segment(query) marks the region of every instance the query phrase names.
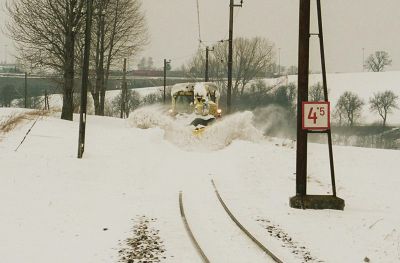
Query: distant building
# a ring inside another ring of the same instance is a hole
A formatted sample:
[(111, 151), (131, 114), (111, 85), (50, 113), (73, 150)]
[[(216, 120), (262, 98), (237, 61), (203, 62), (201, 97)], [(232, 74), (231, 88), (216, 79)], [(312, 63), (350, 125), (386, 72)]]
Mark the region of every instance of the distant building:
[[(164, 74), (163, 70), (156, 70), (152, 69), (154, 70), (134, 70), (127, 72), (128, 76), (138, 77), (151, 78), (161, 78), (165, 75)], [(184, 72), (180, 71), (167, 70), (167, 77), (177, 77), (179, 78), (186, 77)]]
[(161, 70), (134, 70), (128, 73), (128, 74), (132, 76), (141, 77), (163, 77), (163, 71)]

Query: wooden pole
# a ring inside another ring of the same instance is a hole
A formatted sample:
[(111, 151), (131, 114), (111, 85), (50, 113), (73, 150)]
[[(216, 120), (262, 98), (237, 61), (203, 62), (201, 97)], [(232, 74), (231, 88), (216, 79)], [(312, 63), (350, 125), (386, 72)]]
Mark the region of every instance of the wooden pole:
[(297, 134), (296, 177), (296, 195), (306, 195), (307, 191), (307, 146), (308, 138), (307, 131), (302, 129), (302, 101), (308, 101), (309, 66), (309, 48), (310, 26), (310, 0), (300, 0), (299, 27), (299, 33), (298, 78), (298, 91), (297, 114)]
[[(319, 31), (319, 36), (321, 59), (321, 64), (323, 80), (324, 96), (325, 101), (329, 101), (328, 95), (327, 78), (326, 74), (325, 53), (324, 45), (323, 30), (322, 17), (321, 4), (320, 0), (317, 0), (318, 23)], [(336, 192), (335, 173), (334, 166), (332, 140), (331, 130), (329, 129), (327, 134), (328, 136), (328, 140), (329, 158), (330, 162), (331, 180), (333, 196), (336, 196)]]
[(124, 118), (124, 116), (126, 113), (126, 103), (127, 91), (126, 74), (126, 70), (127, 60), (125, 57), (123, 65), (123, 78), (121, 94), (121, 107), (120, 118)]
[(86, 15), (85, 42), (84, 47), (84, 56), (83, 65), (82, 80), (81, 95), (80, 118), (79, 130), (78, 151), (78, 158), (82, 158), (85, 147), (85, 133), (86, 125), (87, 103), (87, 92), (89, 68), (90, 45), (91, 39), (91, 32), (92, 12), (93, 0), (86, 0), (86, 8), (87, 6)]

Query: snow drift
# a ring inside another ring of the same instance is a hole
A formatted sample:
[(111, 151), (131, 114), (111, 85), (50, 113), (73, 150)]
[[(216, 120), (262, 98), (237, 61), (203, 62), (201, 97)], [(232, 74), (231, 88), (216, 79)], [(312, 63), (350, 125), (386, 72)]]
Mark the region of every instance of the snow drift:
[(262, 131), (256, 128), (254, 124), (254, 117), (253, 113), (248, 111), (236, 113), (218, 120), (212, 125), (206, 128), (202, 134), (197, 136), (193, 134), (194, 127), (190, 125), (191, 121), (199, 116), (195, 115), (179, 115), (174, 118), (167, 114), (162, 106), (157, 106), (143, 107), (133, 112), (128, 120), (130, 126), (143, 129), (154, 128), (161, 128), (164, 132), (164, 138), (174, 144), (185, 150), (192, 151), (200, 151), (219, 150), (224, 148), (236, 140), (242, 140), (256, 142), (264, 138)]

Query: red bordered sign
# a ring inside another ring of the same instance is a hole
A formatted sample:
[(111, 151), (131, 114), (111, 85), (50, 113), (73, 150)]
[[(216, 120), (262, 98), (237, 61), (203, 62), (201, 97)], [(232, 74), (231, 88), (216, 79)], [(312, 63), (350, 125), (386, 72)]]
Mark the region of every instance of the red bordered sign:
[(330, 129), (330, 102), (302, 102), (302, 130), (326, 130)]

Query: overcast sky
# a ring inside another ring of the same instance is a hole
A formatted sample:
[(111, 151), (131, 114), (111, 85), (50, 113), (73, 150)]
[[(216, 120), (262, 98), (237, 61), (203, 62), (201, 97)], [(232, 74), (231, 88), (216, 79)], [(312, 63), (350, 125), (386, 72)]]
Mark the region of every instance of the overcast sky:
[[(327, 68), (329, 72), (354, 72), (362, 70), (362, 48), (365, 48), (365, 56), (376, 50), (387, 50), (393, 58), (393, 64), (390, 70), (400, 70), (400, 0), (335, 0), (333, 1), (322, 1), (324, 29), (324, 34), (326, 45)], [(197, 51), (199, 34), (198, 30), (196, 0), (142, 0), (144, 9), (146, 13), (151, 41), (141, 56), (152, 56), (156, 66), (162, 66), (162, 58), (172, 59), (172, 66), (176, 68), (189, 59)], [(264, 37), (275, 43), (276, 47), (281, 49), (281, 65), (288, 66), (297, 64), (298, 18), (299, 0), (244, 0), (244, 7), (235, 9), (235, 24), (234, 35), (247, 37), (260, 36)], [(216, 41), (227, 38), (228, 30), (229, 0), (199, 0), (200, 8), (200, 15), (201, 37), (205, 43), (211, 45)], [(311, 68), (319, 71), (319, 54), (318, 41), (316, 37), (311, 40), (312, 54)], [(1, 46), (0, 61), (5, 59), (5, 44), (7, 48), (8, 53), (13, 53), (12, 42), (0, 33), (0, 42)], [(312, 20), (312, 31), (316, 32), (317, 27), (315, 15)], [(6, 16), (2, 10), (0, 23), (5, 24)], [(313, 11), (316, 15), (315, 4), (316, 0), (312, 0)], [(6, 59), (11, 60), (12, 56), (8, 54)], [(6, 0), (0, 0), (3, 7)]]

